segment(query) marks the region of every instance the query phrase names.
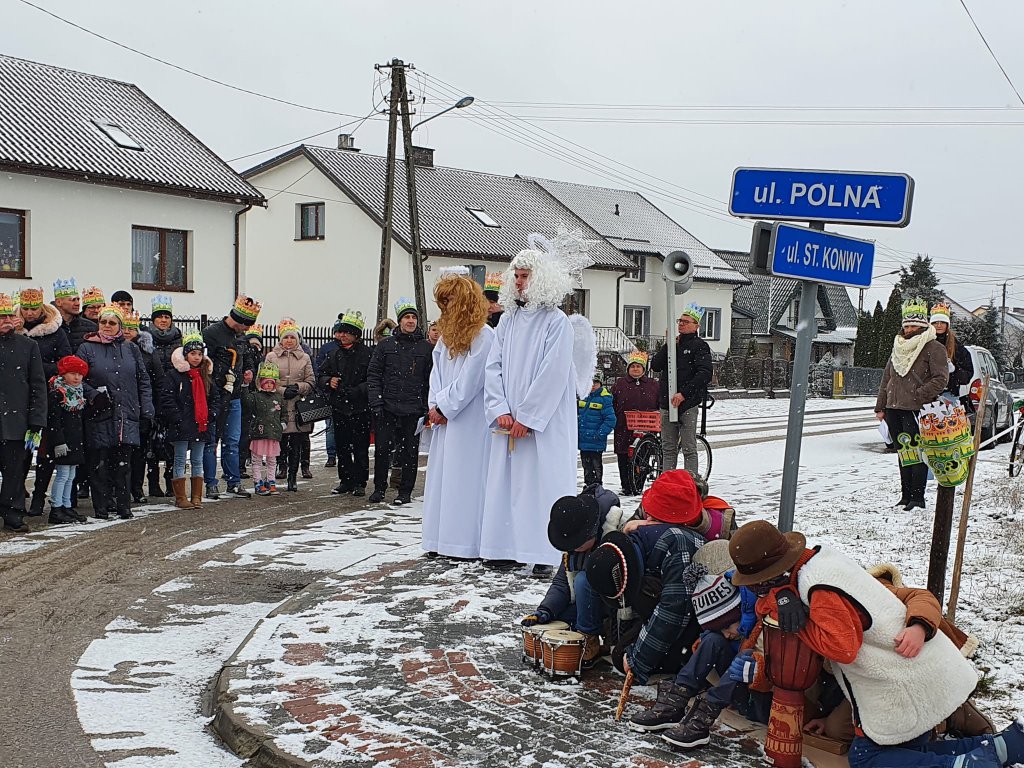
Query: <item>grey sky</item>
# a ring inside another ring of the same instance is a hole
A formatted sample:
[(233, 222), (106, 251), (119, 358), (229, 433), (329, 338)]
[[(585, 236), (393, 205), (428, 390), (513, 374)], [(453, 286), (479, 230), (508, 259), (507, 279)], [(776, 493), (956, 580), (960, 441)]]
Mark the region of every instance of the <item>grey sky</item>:
[[(1019, 251), (1024, 109), (988, 54), (958, 0), (882, 0), (779, 2), (466, 2), (394, 0), (388, 3), (231, 1), (158, 3), (120, 0), (38, 0), (39, 5), (106, 36), (220, 80), (289, 100), (362, 117), (373, 109), (374, 65), (398, 56), (433, 77), (412, 78), (411, 87), (427, 94), (426, 115), (446, 106), (444, 82), (486, 101), (776, 107), (750, 110), (641, 110), (500, 106), (521, 117), (728, 121), (732, 124), (511, 121), (483, 103), (433, 121), (416, 139), (436, 148), (436, 163), (499, 173), (516, 173), (638, 189), (713, 248), (747, 249), (750, 226), (725, 214), (731, 171), (739, 165), (899, 171), (911, 174), (917, 183), (912, 222), (905, 230), (846, 228), (848, 234), (877, 239), (891, 250), (880, 249), (876, 275), (920, 250), (936, 258), (949, 294), (972, 308), (1000, 290), (1002, 280), (1016, 276), (1008, 303), (1024, 306), (1024, 260)], [(303, 137), (352, 119), (288, 107), (216, 86), (103, 42), (14, 0), (0, 0), (0, 49), (4, 53), (134, 82), (227, 160)], [(967, 5), (1018, 89), (1024, 90), (1024, 3), (967, 0)], [(371, 119), (358, 128), (356, 143), (366, 152), (383, 153), (387, 123)], [(949, 111), (817, 111), (776, 109), (790, 107), (944, 107)], [(543, 145), (554, 158), (525, 143), (558, 142), (546, 130), (636, 169), (621, 168), (572, 146)], [(838, 121), (892, 122), (887, 125), (756, 124), (749, 121)], [(894, 278), (882, 278), (867, 299), (884, 298)], [(268, 156), (259, 155), (233, 163), (240, 170)], [(334, 144), (333, 131), (309, 143)], [(988, 122), (996, 125), (943, 125), (939, 122)]]

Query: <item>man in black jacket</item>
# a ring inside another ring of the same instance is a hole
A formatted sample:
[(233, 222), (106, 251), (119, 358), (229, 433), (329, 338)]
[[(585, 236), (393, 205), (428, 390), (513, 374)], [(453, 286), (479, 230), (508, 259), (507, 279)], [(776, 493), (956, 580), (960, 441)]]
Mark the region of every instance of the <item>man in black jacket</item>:
[(339, 481), (331, 493), (364, 496), (369, 474), (370, 411), (367, 392), (367, 375), (372, 353), (360, 340), (365, 325), (361, 313), (350, 311), (344, 314), (336, 325), (336, 342), (318, 366), (318, 387), (330, 398), (333, 414), (332, 423)]
[[(676, 359), (677, 378), (675, 392), (669, 398), (667, 369), (668, 347), (664, 344), (656, 353), (651, 363), (651, 370), (660, 373), (660, 403), (662, 427), (662, 472), (677, 469), (679, 451), (684, 454), (684, 468), (694, 473), (698, 471), (696, 440), (696, 428), (700, 405), (705, 401), (713, 370), (710, 346), (697, 335), (704, 310), (691, 302), (679, 316)], [(678, 409), (678, 421), (674, 423), (669, 418), (669, 407)]]
[(401, 458), (402, 476), (395, 505), (410, 503), (418, 468), (418, 441), (416, 430), (418, 419), (426, 415), (433, 348), (418, 327), (418, 312), (412, 300), (400, 299), (395, 305), (398, 321), (397, 332), (378, 343), (368, 368), (367, 387), (370, 408), (375, 417), (376, 427), (374, 491), (369, 499), (371, 503), (383, 503), (388, 481), (392, 450), (396, 447)]
[(23, 521), (25, 480), (24, 465), (25, 451), (38, 448), (41, 432), (47, 424), (47, 387), (38, 345), (32, 340), (15, 332), (16, 325), (12, 297), (0, 293), (0, 402), (3, 406), (0, 410), (0, 473), (4, 477), (0, 486), (0, 513), (5, 528), (19, 532), (28, 531)]
[(216, 476), (217, 443), (221, 444), (221, 460), (222, 474), (227, 485), (227, 493), (244, 498), (252, 496), (240, 485), (239, 445), (242, 424), (241, 407), (241, 388), (251, 382), (255, 370), (249, 345), (244, 332), (255, 323), (262, 305), (252, 298), (243, 295), (238, 297), (229, 314), (221, 320), (206, 327), (202, 332), (208, 355), (214, 363), (213, 377), (216, 395), (220, 399), (218, 420), (210, 425), (213, 433), (205, 448), (204, 459), (204, 471), (207, 498), (219, 498)]

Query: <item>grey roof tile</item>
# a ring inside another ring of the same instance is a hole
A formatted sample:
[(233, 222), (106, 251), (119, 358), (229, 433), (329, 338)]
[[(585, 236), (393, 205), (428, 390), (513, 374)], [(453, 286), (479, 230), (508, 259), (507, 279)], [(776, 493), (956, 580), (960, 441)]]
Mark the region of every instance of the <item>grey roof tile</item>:
[[(16, 58), (0, 55), (0, 168), (22, 172), (75, 177), (97, 183), (144, 188), (174, 194), (262, 204), (263, 196), (135, 85), (80, 72)], [(104, 120), (118, 125), (143, 147), (141, 151), (118, 146), (93, 123)]]

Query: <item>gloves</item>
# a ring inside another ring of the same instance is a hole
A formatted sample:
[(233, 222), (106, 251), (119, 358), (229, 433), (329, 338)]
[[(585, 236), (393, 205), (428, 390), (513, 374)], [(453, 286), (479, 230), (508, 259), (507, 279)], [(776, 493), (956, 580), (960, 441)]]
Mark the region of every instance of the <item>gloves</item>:
[(284, 399), (288, 400), (293, 399), (299, 396), (299, 390), (298, 385), (293, 383), (286, 386), (283, 395)]
[(807, 622), (808, 611), (797, 595), (790, 588), (784, 588), (776, 591), (775, 596), (778, 609), (779, 626), (782, 631), (795, 633), (803, 629)]
[(753, 658), (751, 650), (747, 650), (736, 656), (730, 665), (727, 673), (730, 678), (736, 682), (748, 684), (754, 680), (757, 666), (757, 661)]
[(110, 407), (111, 403), (111, 399), (104, 387), (98, 389), (96, 394), (90, 402), (91, 407), (96, 411), (104, 410)]
[(535, 613), (525, 616), (521, 622), (522, 626), (527, 627), (533, 626), (537, 624), (546, 624), (551, 622), (553, 617), (545, 608), (538, 608)]
[(26, 451), (35, 451), (39, 446), (41, 439), (41, 435), (40, 431), (34, 431), (30, 429), (26, 431), (24, 440), (25, 440), (24, 446)]
[(57, 458), (63, 458), (69, 454), (69, 448), (67, 444), (59, 444), (54, 449), (54, 456)]

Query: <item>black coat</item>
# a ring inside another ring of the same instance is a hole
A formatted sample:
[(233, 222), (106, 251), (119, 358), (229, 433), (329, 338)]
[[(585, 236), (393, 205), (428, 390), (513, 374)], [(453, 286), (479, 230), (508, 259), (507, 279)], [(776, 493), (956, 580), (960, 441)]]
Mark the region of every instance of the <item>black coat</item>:
[(23, 334), (13, 332), (5, 335), (0, 335), (0, 439), (7, 441), (24, 441), (26, 430), (41, 431), (47, 426), (47, 382), (44, 376), (43, 367), (38, 345)]
[(400, 331), (380, 341), (375, 349), (368, 368), (367, 387), (370, 409), (374, 411), (383, 409), (394, 415), (421, 415), (426, 413), (433, 348), (424, 338), (423, 333), (418, 330), (409, 335)]
[(111, 448), (123, 445), (141, 446), (141, 420), (155, 417), (150, 379), (142, 352), (138, 346), (120, 339), (111, 343), (104, 343), (96, 336), (87, 336), (76, 355), (87, 362), (90, 368), (86, 381), (94, 389), (105, 387), (110, 406), (98, 409), (88, 408), (86, 414), (86, 445), (91, 448)]
[(165, 368), (155, 347), (151, 335), (145, 331), (141, 331), (134, 342), (141, 352), (146, 371), (149, 376), (155, 405), (158, 393), (162, 385), (165, 372)]
[[(961, 397), (961, 387), (969, 385), (974, 378), (974, 370), (973, 363), (970, 353), (960, 341), (956, 338), (953, 361), (955, 368), (949, 375), (946, 391), (951, 393), (956, 398)], [(936, 335), (936, 340), (945, 347), (947, 342), (947, 334)]]
[(240, 397), (244, 371), (251, 370), (255, 373), (251, 348), (243, 333), (236, 333), (223, 319), (206, 327), (202, 332), (207, 348), (207, 353), (212, 360), (214, 365), (213, 378), (218, 390), (223, 391), (228, 371), (233, 371), (235, 375), (232, 391), (232, 400)]
[[(369, 409), (367, 379), (372, 353), (362, 342), (357, 340), (351, 347), (347, 349), (338, 345), (320, 364), (317, 379), (318, 387), (328, 398), (334, 412), (340, 416), (348, 416), (367, 413)], [(330, 380), (335, 377), (340, 379), (339, 386), (335, 389), (330, 388)]]
[(80, 314), (72, 318), (70, 322), (63, 322), (62, 327), (68, 337), (72, 353), (79, 348), (83, 341), (85, 336), (98, 331), (98, 325)]
[[(208, 442), (219, 412), (219, 401), (215, 388), (207, 393), (208, 427), (205, 432), (200, 432), (195, 417), (195, 401), (193, 396), (191, 378), (188, 372), (190, 367), (180, 348), (172, 354), (170, 367), (164, 374), (159, 394), (159, 415), (167, 425), (167, 440), (171, 442), (185, 441), (192, 442)], [(207, 366), (208, 373), (212, 371), (214, 362), (205, 356), (203, 365)]]
[(44, 374), (47, 380), (57, 375), (57, 363), (59, 359), (72, 354), (72, 348), (66, 332), (63, 327), (62, 319), (59, 313), (53, 306), (43, 305), (43, 314), (40, 319), (30, 324), (26, 322), (24, 326), (24, 333), (38, 344), (43, 364)]
[[(683, 394), (685, 399), (679, 408), (680, 414), (693, 407), (700, 405), (706, 399), (707, 388), (711, 381), (713, 373), (713, 362), (709, 344), (695, 334), (680, 334), (677, 343), (677, 391)], [(668, 353), (667, 345), (663, 345), (656, 353), (651, 361), (650, 367), (652, 371), (661, 373), (659, 403), (661, 409), (667, 410), (669, 405), (668, 378), (666, 374)]]
[(164, 370), (167, 371), (171, 369), (171, 355), (174, 350), (181, 347), (183, 338), (181, 330), (173, 325), (167, 330), (163, 331), (152, 325), (145, 330), (151, 335), (156, 353), (159, 358)]
[[(84, 409), (73, 411), (64, 407), (64, 395), (50, 388), (49, 397), (48, 423), (43, 442), (46, 454), (53, 463), (65, 465), (81, 465), (85, 463), (84, 439)], [(67, 445), (69, 451), (64, 457), (55, 457), (54, 452), (55, 447), (62, 444)], [(83, 385), (89, 390), (88, 385)]]

